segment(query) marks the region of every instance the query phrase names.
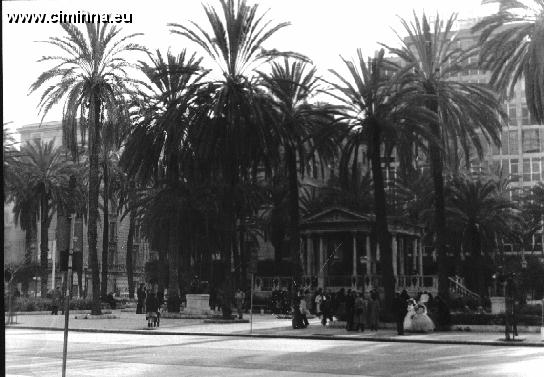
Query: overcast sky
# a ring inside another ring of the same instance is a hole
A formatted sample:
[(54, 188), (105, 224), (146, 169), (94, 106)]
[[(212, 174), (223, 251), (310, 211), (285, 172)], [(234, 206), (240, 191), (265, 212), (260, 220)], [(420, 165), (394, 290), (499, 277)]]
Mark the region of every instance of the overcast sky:
[[(159, 48), (165, 52), (168, 48), (177, 53), (184, 47), (193, 48), (182, 37), (170, 34), (166, 24), (170, 22), (183, 23), (189, 20), (203, 22), (202, 0), (167, 1), (163, 0), (141, 1), (112, 0), (76, 1), (37, 0), (33, 1), (2, 1), (3, 116), (4, 122), (11, 122), (10, 129), (31, 123), (39, 122), (41, 118), (36, 108), (40, 94), (28, 95), (28, 88), (47, 65), (36, 62), (41, 56), (52, 53), (51, 48), (35, 42), (62, 34), (58, 24), (8, 24), (6, 15), (17, 13), (67, 13), (81, 11), (105, 13), (132, 13), (132, 24), (122, 24), (126, 33), (140, 32), (146, 34), (138, 40), (152, 50)], [(339, 55), (350, 58), (356, 55), (356, 48), (362, 48), (365, 55), (373, 55), (379, 41), (390, 44), (397, 43), (392, 29), (402, 32), (397, 16), (412, 18), (412, 9), (420, 15), (423, 10), (429, 15), (439, 14), (445, 18), (456, 11), (461, 19), (472, 18), (488, 14), (494, 10), (488, 6), (480, 6), (481, 0), (278, 0), (260, 0), (261, 10), (269, 9), (269, 17), (278, 22), (289, 21), (292, 25), (280, 31), (267, 47), (300, 52), (311, 58), (322, 73), (331, 68), (341, 68)], [(61, 105), (46, 117), (44, 121), (60, 119)], [(209, 4), (220, 3), (216, 0), (204, 1)]]

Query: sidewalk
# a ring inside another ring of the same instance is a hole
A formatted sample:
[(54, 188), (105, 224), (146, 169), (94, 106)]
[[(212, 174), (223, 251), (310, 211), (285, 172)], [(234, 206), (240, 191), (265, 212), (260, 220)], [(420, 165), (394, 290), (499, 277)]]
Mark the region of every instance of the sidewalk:
[[(311, 319), (309, 328), (296, 330), (292, 329), (290, 319), (278, 319), (270, 314), (254, 314), (252, 328), (250, 333), (250, 323), (205, 323), (200, 319), (174, 319), (162, 318), (160, 328), (148, 329), (145, 315), (113, 310), (112, 313), (118, 318), (112, 319), (78, 319), (82, 316), (78, 314), (70, 315), (69, 326), (71, 330), (90, 332), (106, 332), (136, 334), (149, 334), (158, 335), (165, 334), (221, 336), (229, 336), (281, 338), (335, 339), (360, 341), (432, 343), (441, 344), (463, 344), (521, 346), (531, 346), (544, 347), (544, 340), (539, 333), (520, 333), (519, 338), (523, 341), (509, 342), (503, 341), (504, 333), (494, 332), (440, 332), (425, 334), (407, 334), (399, 337), (393, 329), (381, 329), (377, 332), (371, 332), (367, 331), (363, 333), (348, 332), (341, 328), (322, 327), (318, 319)], [(17, 317), (17, 324), (6, 326), (7, 329), (24, 328), (58, 330), (62, 330), (64, 326), (64, 315), (28, 315), (24, 314)], [(246, 313), (245, 318), (250, 318)]]

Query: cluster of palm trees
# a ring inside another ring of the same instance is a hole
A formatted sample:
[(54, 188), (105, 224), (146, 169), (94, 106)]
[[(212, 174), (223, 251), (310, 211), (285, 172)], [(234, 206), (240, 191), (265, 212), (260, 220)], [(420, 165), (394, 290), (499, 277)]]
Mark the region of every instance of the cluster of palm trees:
[[(273, 22), (247, 1), (221, 0), (220, 7), (204, 6), (208, 23), (169, 24), (172, 33), (179, 35), (181, 43), (201, 49), (203, 57), (184, 49), (179, 53), (151, 53), (132, 40), (138, 35), (121, 36), (119, 28), (89, 23), (83, 32), (73, 25), (61, 24), (65, 36), (51, 38), (47, 42), (63, 53), (41, 58), (56, 64), (41, 75), (31, 87), (32, 91), (43, 90), (39, 109), (44, 115), (59, 102), (63, 103), (63, 142), (76, 161), (82, 152), (87, 153), (86, 206), (79, 211), (87, 213), (90, 266), (92, 270), (93, 313), (100, 313), (100, 280), (97, 253), (97, 224), (102, 180), (104, 224), (108, 224), (108, 203), (114, 198), (130, 217), (132, 233), (138, 217), (143, 231), (168, 270), (158, 285), (168, 288), (168, 309), (179, 311), (181, 287), (186, 287), (195, 263), (210, 263), (219, 252), (221, 284), (224, 301), (231, 301), (234, 284), (244, 284), (252, 244), (268, 223), (276, 253), (291, 256), (291, 274), (297, 282), (302, 274), (298, 228), (301, 214), (317, 209), (310, 196), (322, 203), (330, 191), (301, 187), (301, 178), (338, 165), (338, 190), (360, 208), (372, 208), (375, 213), (377, 238), (383, 258), (383, 281), (387, 306), (392, 301), (394, 286), (388, 217), (393, 211), (383, 175), (383, 156), (399, 155), (401, 175), (414, 184), (419, 156), (425, 156), (430, 166), (430, 181), (433, 215), (429, 225), (438, 257), (440, 294), (447, 297), (446, 222), (448, 215), (445, 178), (458, 175), (451, 160), (470, 162), (470, 153), (475, 150), (482, 155), (482, 138), (498, 145), (505, 118), (497, 95), (507, 82), (518, 81), (520, 65), (527, 66), (524, 79), (535, 80), (526, 87), (532, 113), (542, 122), (544, 61), (530, 56), (542, 45), (542, 15), (531, 21), (536, 27), (523, 29), (527, 49), (510, 55), (509, 69), (491, 64), (498, 48), (460, 50), (453, 29), (455, 16), (431, 23), (425, 15), (403, 22), (404, 29), (400, 47), (386, 47), (367, 60), (360, 50), (354, 60), (343, 59), (345, 71), (331, 70), (332, 79), (323, 80), (308, 58), (296, 53), (264, 48), (271, 37), (289, 24)], [(498, 73), (489, 85), (455, 81), (452, 75), (466, 68), (470, 58), (480, 53), (484, 66)], [(507, 17), (490, 16), (479, 24), (485, 46), (493, 46), (500, 39), (519, 37), (518, 22), (508, 29), (507, 36), (488, 32), (491, 28), (514, 21)], [(47, 230), (48, 200), (57, 203), (54, 185), (36, 180), (42, 225)], [(408, 183), (400, 190), (406, 199), (402, 209), (407, 215), (424, 193), (410, 190)], [(469, 217), (463, 223), (468, 232), (488, 235), (481, 220)], [(498, 214), (508, 209), (498, 199), (486, 208), (493, 220), (508, 222)], [(451, 187), (474, 181), (485, 194), (488, 181), (456, 179)], [(58, 173), (59, 187), (68, 187), (70, 173)], [(102, 255), (102, 283), (107, 285), (107, 256)], [(460, 190), (448, 195), (452, 203), (463, 200)], [(372, 193), (372, 204), (364, 203), (362, 192)], [(499, 15), (505, 15), (510, 9), (502, 6)], [(372, 175), (364, 175), (366, 161)], [(483, 241), (475, 235), (471, 245)], [(130, 54), (141, 59), (134, 65)], [(25, 147), (39, 151), (39, 145)], [(364, 192), (365, 182), (373, 185)]]

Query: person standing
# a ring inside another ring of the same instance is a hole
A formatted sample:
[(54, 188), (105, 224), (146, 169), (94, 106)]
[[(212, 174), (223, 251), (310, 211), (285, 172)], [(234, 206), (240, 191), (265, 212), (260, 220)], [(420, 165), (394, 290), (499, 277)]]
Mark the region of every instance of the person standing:
[(235, 302), (238, 314), (238, 318), (241, 319), (243, 318), (243, 308), (245, 300), (245, 294), (239, 287), (235, 295)]
[(397, 329), (398, 335), (404, 335), (404, 319), (407, 313), (407, 307), (406, 302), (402, 299), (400, 294), (396, 291), (395, 297), (393, 301), (393, 311), (395, 318)]
[(324, 301), (324, 297), (322, 293), (322, 289), (320, 288), (319, 288), (316, 295), (315, 300), (316, 313), (318, 317), (321, 317), (322, 313), (322, 305)]
[(360, 328), (363, 333), (364, 332), (366, 323), (368, 306), (367, 307), (367, 302), (362, 294), (358, 292), (354, 304), (354, 319), (353, 321), (354, 331), (359, 331)]
[(136, 314), (141, 314), (145, 313), (144, 304), (145, 306), (146, 297), (146, 293), (145, 284), (141, 283), (137, 291), (137, 303)]
[(307, 306), (306, 300), (304, 296), (302, 296), (300, 300), (300, 304), (299, 306), (301, 317), (303, 327), (305, 328), (309, 326), (309, 322), (308, 321), (307, 316), (309, 313)]
[(62, 293), (59, 286), (57, 286), (52, 295), (53, 300), (52, 301), (52, 310), (51, 314), (54, 315), (58, 315), (58, 309), (61, 301)]
[(379, 298), (377, 292), (373, 291), (371, 294), (371, 298), (369, 302), (369, 308), (368, 312), (369, 316), (369, 327), (371, 331), (377, 331), (378, 329), (380, 306)]
[(158, 319), (159, 301), (155, 293), (150, 293), (147, 297), (146, 301), (146, 305), (147, 313), (146, 318), (148, 322), (148, 327), (154, 327), (158, 326)]
[(350, 288), (347, 292), (346, 301), (346, 329), (347, 331), (351, 331), (353, 330), (354, 308), (355, 297), (354, 292), (352, 292)]

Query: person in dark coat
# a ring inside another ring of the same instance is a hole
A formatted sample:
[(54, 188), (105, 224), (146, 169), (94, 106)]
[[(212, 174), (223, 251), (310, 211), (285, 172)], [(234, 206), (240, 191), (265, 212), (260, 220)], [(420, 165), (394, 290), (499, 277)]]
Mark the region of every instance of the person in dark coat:
[(379, 297), (377, 292), (373, 291), (371, 294), (371, 298), (368, 303), (368, 324), (371, 331), (377, 331), (378, 329), (379, 316), (380, 310), (380, 306)]
[(152, 293), (147, 296), (146, 303), (147, 313), (146, 318), (148, 322), (148, 327), (154, 327), (158, 326), (158, 321), (159, 301), (155, 293)]
[(53, 300), (52, 301), (52, 315), (57, 315), (58, 313), (58, 309), (61, 304), (62, 294), (60, 287), (57, 286), (52, 295)]
[(353, 326), (354, 304), (355, 299), (354, 295), (354, 291), (353, 293), (350, 288), (347, 293), (345, 306), (346, 308), (346, 329), (347, 331), (351, 331), (353, 330)]
[(147, 294), (146, 293), (145, 284), (141, 283), (137, 291), (137, 303), (136, 314), (143, 314), (144, 312), (144, 307), (146, 299)]
[(398, 335), (404, 335), (404, 319), (407, 313), (407, 309), (406, 300), (403, 299), (401, 295), (397, 292), (393, 300), (393, 311), (397, 327), (397, 331)]
[(368, 314), (368, 303), (364, 295), (359, 292), (357, 292), (354, 304), (354, 310), (353, 323), (355, 332), (360, 330), (364, 332)]

